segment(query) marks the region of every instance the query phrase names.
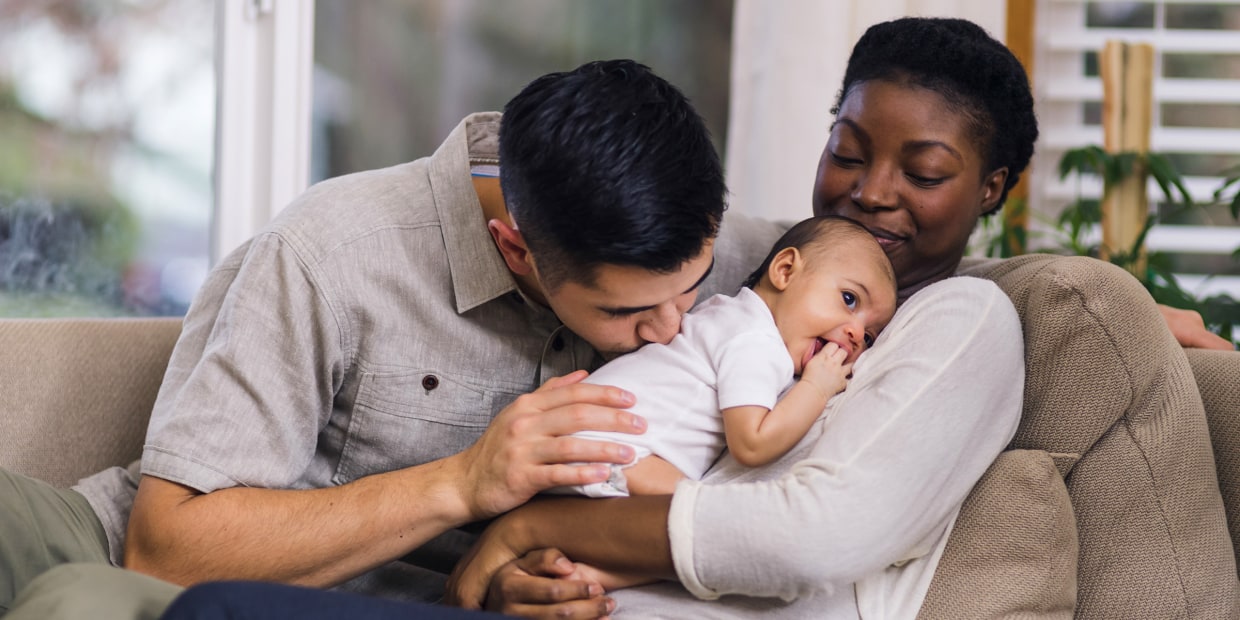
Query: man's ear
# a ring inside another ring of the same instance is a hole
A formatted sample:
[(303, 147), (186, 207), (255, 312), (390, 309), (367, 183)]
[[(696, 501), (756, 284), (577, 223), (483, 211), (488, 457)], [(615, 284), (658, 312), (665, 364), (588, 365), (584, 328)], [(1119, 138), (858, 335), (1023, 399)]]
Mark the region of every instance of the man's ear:
[(979, 216), (989, 212), (994, 209), (998, 201), (1002, 195), (1008, 173), (1008, 167), (1002, 167), (992, 172), (983, 185), (980, 206)]
[(510, 225), (498, 219), (491, 219), (488, 223), (488, 229), (496, 245), (510, 270), (515, 274), (521, 276), (530, 275), (534, 269), (533, 258), (521, 233)]
[(798, 249), (794, 247), (788, 247), (779, 251), (771, 260), (767, 273), (768, 278), (774, 288), (779, 291), (783, 291), (788, 285), (791, 280), (802, 268), (802, 260)]

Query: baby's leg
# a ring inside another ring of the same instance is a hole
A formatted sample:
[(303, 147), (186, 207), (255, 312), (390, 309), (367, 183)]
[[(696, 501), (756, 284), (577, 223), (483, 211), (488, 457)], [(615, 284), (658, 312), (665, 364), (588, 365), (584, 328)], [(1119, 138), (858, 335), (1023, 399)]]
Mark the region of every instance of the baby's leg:
[(669, 495), (673, 493), (678, 482), (685, 477), (683, 473), (664, 459), (654, 455), (650, 455), (641, 459), (623, 470), (624, 475), (627, 481), (627, 487), (630, 495)]

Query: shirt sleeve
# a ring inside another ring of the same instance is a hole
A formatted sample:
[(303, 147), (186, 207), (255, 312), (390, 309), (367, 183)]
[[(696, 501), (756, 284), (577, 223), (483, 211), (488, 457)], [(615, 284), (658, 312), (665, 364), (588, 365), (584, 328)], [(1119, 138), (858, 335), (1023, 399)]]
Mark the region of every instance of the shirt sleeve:
[(806, 459), (794, 464), (784, 476), (771, 481), (709, 485), (687, 480), (678, 486), (668, 520), (675, 566), (681, 582), (699, 598), (712, 599), (728, 593), (789, 600), (817, 591), (833, 591), (929, 550), (928, 540), (936, 540), (948, 527), (970, 489), (1013, 436), (1020, 416), (1024, 378), (1023, 343), (1019, 320), (1008, 298), (990, 281), (956, 277), (923, 289), (904, 305), (861, 364), (847, 390), (833, 403), (834, 413)]
[(142, 473), (180, 483), (204, 493), (235, 486), (289, 488), (306, 468), (314, 454), (319, 431), (327, 424), (343, 370), (341, 330), (325, 291), (316, 282), (312, 271), (286, 239), (270, 232), (255, 239), (215, 268), (189, 311), (153, 411), (143, 452)]
[(790, 382), (793, 376), (793, 364), (779, 335), (763, 332), (746, 332), (728, 339), (727, 343), (715, 352), (716, 385), (720, 410), (739, 406), (754, 405), (772, 409), (783, 387)]

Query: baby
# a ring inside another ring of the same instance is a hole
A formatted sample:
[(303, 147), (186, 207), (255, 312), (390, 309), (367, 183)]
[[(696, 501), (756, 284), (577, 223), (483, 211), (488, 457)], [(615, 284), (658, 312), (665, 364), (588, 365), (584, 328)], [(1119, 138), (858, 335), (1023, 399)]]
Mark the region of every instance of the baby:
[(599, 497), (639, 494), (671, 494), (681, 477), (700, 478), (717, 459), (725, 445), (737, 461), (749, 467), (771, 463), (795, 446), (822, 412), (829, 398), (844, 390), (854, 362), (892, 318), (896, 305), (896, 284), (891, 264), (871, 234), (851, 220), (829, 216), (809, 218), (795, 225), (778, 240), (764, 262), (736, 296), (715, 295), (684, 316), (680, 332), (668, 345), (650, 344), (606, 364), (588, 378), (588, 382), (622, 387), (638, 396), (632, 411), (646, 418), (649, 430), (641, 436), (582, 432), (578, 436), (632, 445), (638, 454), (633, 464), (614, 467), (610, 481), (556, 490)]

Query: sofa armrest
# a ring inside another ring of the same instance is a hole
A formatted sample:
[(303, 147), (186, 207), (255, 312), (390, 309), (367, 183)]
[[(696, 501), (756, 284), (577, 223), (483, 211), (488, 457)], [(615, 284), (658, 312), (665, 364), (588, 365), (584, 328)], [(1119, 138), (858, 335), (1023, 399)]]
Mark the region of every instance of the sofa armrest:
[(1065, 474), (1079, 533), (1077, 614), (1088, 617), (1237, 617), (1240, 592), (1236, 578), (1236, 559), (1218, 483), (1207, 420), (1193, 372), (1185, 353), (1172, 336), (1149, 294), (1132, 275), (1106, 262), (1088, 258), (1027, 255), (1010, 259), (964, 263), (959, 273), (992, 279), (1009, 295), (1022, 319), (1026, 349), (1026, 380), (1022, 420), (1011, 447), (1080, 456)]
[(1206, 413), (1219, 481), (1219, 485), (1227, 515), (1227, 521), (1238, 564), (1240, 564), (1240, 352), (1193, 349), (1186, 349), (1186, 353), (1194, 374)]
[(125, 465), (140, 456), (147, 422), (169, 358), (181, 328), (181, 318), (136, 319), (0, 319), (0, 453), (0, 466), (65, 488), (85, 476), (113, 465)]

